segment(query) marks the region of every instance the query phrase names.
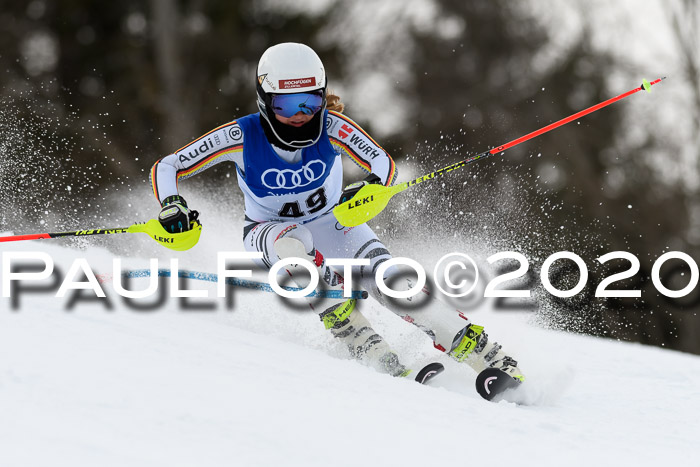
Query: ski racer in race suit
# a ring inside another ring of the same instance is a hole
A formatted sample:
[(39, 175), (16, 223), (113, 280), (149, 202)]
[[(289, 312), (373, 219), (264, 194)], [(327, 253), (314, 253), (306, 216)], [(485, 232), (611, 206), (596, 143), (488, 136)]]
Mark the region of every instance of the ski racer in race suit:
[[(247, 250), (264, 254), (258, 265), (268, 268), (280, 259), (277, 242), (284, 238), (294, 238), (331, 288), (343, 280), (324, 264), (323, 258), (366, 258), (370, 265), (360, 267), (359, 276), (361, 287), (380, 303), (421, 328), (433, 338), (435, 347), (468, 364), (478, 371), (488, 367), (500, 368), (521, 380), (522, 375), (515, 361), (504, 353), (499, 345), (489, 340), (482, 327), (472, 324), (460, 313), (431, 299), (429, 309), (422, 311), (420, 324), (384, 297), (374, 282), (374, 273), (379, 265), (391, 258), (389, 251), (367, 224), (347, 228), (336, 221), (331, 210), (338, 202), (348, 200), (365, 184), (379, 183), (389, 186), (396, 180), (397, 172), (394, 161), (361, 127), (342, 113), (344, 106), (338, 97), (327, 92), (326, 74), (320, 58), (306, 44), (282, 43), (269, 48), (262, 56), (257, 67), (256, 84), (259, 113), (248, 115), (214, 129), (177, 151), (157, 161), (150, 172), (154, 194), (163, 207), (158, 218), (168, 232), (184, 232), (198, 216), (178, 193), (178, 182), (223, 162), (233, 162), (236, 168), (238, 184), (244, 195), (245, 205), (244, 245)], [(352, 300), (327, 299), (327, 303), (314, 307), (334, 336), (347, 342), (350, 353), (381, 371), (397, 376), (405, 376), (411, 372), (375, 331)], [(369, 174), (365, 179), (342, 189), (342, 156), (347, 156)], [(396, 268), (388, 268), (385, 276), (389, 284)], [(393, 284), (394, 289), (410, 289), (410, 282), (404, 279), (405, 286)]]

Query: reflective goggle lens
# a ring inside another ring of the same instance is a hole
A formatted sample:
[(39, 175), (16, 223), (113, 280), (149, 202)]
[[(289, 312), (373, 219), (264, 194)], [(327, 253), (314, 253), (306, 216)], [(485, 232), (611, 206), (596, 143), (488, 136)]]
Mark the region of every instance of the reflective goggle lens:
[(283, 94), (273, 95), (271, 101), (272, 109), (274, 113), (283, 117), (289, 118), (301, 111), (307, 115), (313, 115), (321, 109), (323, 100), (322, 95), (318, 93), (296, 93), (294, 94)]

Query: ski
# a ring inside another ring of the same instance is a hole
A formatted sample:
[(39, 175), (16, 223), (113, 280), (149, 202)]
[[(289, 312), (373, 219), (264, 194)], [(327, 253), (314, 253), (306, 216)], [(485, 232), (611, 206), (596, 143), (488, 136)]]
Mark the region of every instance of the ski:
[(503, 395), (507, 390), (517, 388), (521, 385), (521, 381), (513, 377), (501, 370), (496, 368), (488, 368), (478, 373), (476, 380), (476, 390), (484, 399), (495, 402), (503, 399)]
[(415, 381), (421, 384), (425, 384), (433, 378), (444, 371), (444, 365), (438, 362), (434, 362), (427, 365), (421, 369), (415, 377)]

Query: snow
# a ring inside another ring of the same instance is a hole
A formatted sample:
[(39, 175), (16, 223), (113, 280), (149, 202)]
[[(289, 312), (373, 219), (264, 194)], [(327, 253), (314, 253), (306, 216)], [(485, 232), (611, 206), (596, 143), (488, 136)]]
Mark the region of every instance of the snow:
[[(107, 281), (103, 286), (113, 308), (97, 301), (80, 300), (69, 310), (70, 294), (62, 300), (47, 292), (22, 293), (17, 310), (8, 298), (0, 298), (0, 466), (156, 466), (283, 465), (287, 466), (366, 465), (482, 465), (506, 462), (516, 465), (686, 465), (691, 456), (700, 454), (697, 435), (700, 431), (700, 357), (661, 349), (542, 329), (530, 323), (528, 313), (495, 311), (485, 301), (472, 317), (519, 359), (528, 379), (521, 398), (529, 404), (484, 402), (474, 391), (474, 372), (436, 352), (422, 333), (369, 300), (362, 304), (368, 317), (409, 365), (429, 359), (444, 362), (447, 370), (428, 386), (383, 375), (350, 359), (324, 329), (317, 317), (303, 306), (283, 308), (281, 299), (270, 293), (235, 290), (232, 310), (213, 298), (195, 300), (214, 309), (194, 310), (173, 299), (146, 312), (126, 305)], [(96, 273), (109, 273), (114, 255), (105, 249), (75, 250), (60, 240), (3, 244), (2, 251), (40, 251), (49, 253), (61, 271), (65, 272), (76, 257), (86, 258)], [(208, 267), (199, 248), (181, 257), (181, 267)], [(146, 267), (148, 258), (128, 258), (128, 267)], [(216, 284), (196, 283), (187, 286), (216, 293)], [(146, 287), (146, 279), (135, 279), (130, 287)]]

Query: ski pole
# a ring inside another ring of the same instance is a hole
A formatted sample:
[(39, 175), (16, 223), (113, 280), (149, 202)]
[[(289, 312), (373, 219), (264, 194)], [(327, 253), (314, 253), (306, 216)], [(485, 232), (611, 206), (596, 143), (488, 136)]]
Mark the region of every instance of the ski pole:
[[(274, 290), (268, 283), (234, 277), (226, 277), (225, 284), (268, 292), (274, 292)], [(218, 282), (218, 275), (213, 273), (208, 273), (204, 272), (180, 270), (177, 274), (181, 278), (211, 282)], [(319, 297), (323, 298), (340, 299), (345, 298), (342, 290), (314, 290), (305, 297), (312, 298)], [(152, 272), (148, 269), (138, 269), (123, 272), (122, 276), (126, 278), (135, 278), (150, 277)], [(368, 299), (368, 292), (361, 290), (353, 290), (350, 298), (357, 299)], [(172, 273), (170, 269), (158, 269), (157, 272), (158, 277), (171, 277)], [(283, 289), (292, 292), (299, 292), (302, 288), (279, 285)], [(112, 274), (102, 276), (100, 282), (103, 283), (113, 280)]]
[(0, 242), (22, 241), (26, 240), (47, 239), (66, 237), (82, 237), (96, 235), (108, 235), (128, 233), (146, 233), (153, 239), (160, 244), (170, 249), (178, 251), (182, 251), (190, 249), (198, 242), (201, 232), (202, 225), (195, 221), (193, 227), (188, 231), (180, 233), (169, 233), (162, 226), (159, 221), (154, 218), (144, 223), (135, 223), (128, 227), (100, 229), (90, 229), (65, 232), (58, 232), (18, 235), (4, 236), (0, 236)]
[(394, 195), (420, 183), (434, 179), (447, 173), (465, 166), (470, 163), (497, 153), (501, 153), (508, 149), (589, 114), (640, 91), (645, 90), (651, 93), (651, 86), (660, 83), (665, 77), (650, 82), (644, 79), (641, 86), (597, 104), (551, 124), (506, 143), (493, 148), (413, 180), (389, 187), (375, 184), (366, 185), (350, 200), (335, 207), (333, 213), (340, 224), (349, 227), (358, 226), (372, 219), (383, 210)]
[(125, 227), (123, 228), (100, 229), (80, 230), (68, 232), (60, 232), (46, 233), (30, 234), (6, 236), (0, 236), (0, 242), (22, 241), (27, 240), (46, 239), (63, 237), (74, 236), (79, 237), (93, 235), (102, 235), (127, 233), (129, 228)]

